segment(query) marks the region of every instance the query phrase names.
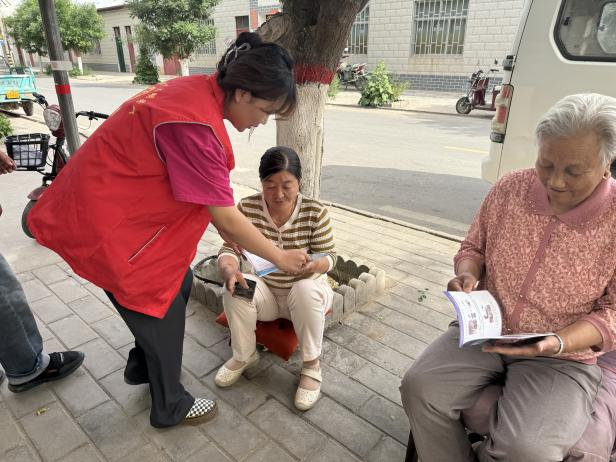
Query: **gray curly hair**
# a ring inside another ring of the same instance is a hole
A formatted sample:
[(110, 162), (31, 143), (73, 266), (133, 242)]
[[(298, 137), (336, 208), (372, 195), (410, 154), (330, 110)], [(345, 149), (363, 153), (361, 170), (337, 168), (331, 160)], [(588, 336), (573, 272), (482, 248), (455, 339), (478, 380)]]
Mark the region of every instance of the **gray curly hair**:
[(597, 134), (601, 146), (600, 153), (603, 162), (606, 166), (616, 159), (616, 98), (594, 93), (568, 95), (555, 104), (540, 120), (535, 131), (538, 142), (545, 138), (554, 137), (566, 137), (593, 132)]

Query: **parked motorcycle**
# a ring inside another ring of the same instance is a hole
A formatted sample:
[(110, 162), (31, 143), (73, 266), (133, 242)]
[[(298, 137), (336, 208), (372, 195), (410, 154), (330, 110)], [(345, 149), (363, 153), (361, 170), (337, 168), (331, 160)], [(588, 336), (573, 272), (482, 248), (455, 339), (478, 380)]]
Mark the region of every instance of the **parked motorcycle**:
[(358, 91), (363, 91), (368, 81), (368, 74), (366, 70), (367, 63), (351, 64), (344, 61), (349, 55), (344, 54), (342, 57), (336, 72), (341, 85), (344, 85), (345, 89), (351, 84), (355, 86)]
[(460, 114), (469, 114), (474, 109), (481, 110), (496, 111), (495, 99), (500, 92), (502, 86), (495, 86), (492, 90), (491, 99), (490, 103), (486, 103), (486, 96), (488, 92), (490, 79), (494, 76), (498, 69), (491, 68), (486, 75), (482, 70), (478, 70), (472, 74), (469, 80), (469, 88), (466, 95), (460, 98), (456, 103), (456, 111)]
[[(68, 156), (64, 148), (65, 135), (60, 107), (56, 105), (49, 105), (44, 96), (37, 93), (32, 93), (36, 103), (42, 107), (45, 124), (55, 138), (55, 144), (49, 144), (50, 134), (37, 133), (7, 136), (5, 142), (7, 153), (15, 162), (16, 170), (21, 171), (35, 171), (43, 175), (42, 185), (29, 193), (28, 197), (29, 201), (22, 214), (22, 229), (28, 237), (33, 238), (27, 224), (27, 215), (36, 202), (44, 193), (49, 185), (57, 176), (68, 161)], [(81, 111), (76, 113), (76, 117), (84, 116), (90, 120), (107, 119), (108, 115), (91, 111)], [(47, 162), (49, 150), (53, 151), (51, 162)]]

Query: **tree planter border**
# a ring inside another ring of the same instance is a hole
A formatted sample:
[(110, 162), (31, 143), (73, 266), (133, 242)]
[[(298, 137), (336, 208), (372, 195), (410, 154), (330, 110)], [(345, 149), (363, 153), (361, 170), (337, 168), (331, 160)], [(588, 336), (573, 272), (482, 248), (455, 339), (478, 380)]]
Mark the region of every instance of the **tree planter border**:
[[(382, 269), (338, 256), (336, 265), (327, 275), (339, 283), (338, 287), (333, 288), (334, 294), (331, 313), (326, 317), (325, 327), (326, 329), (332, 325), (340, 322), (344, 317), (360, 308), (385, 291), (386, 275)], [(222, 295), (224, 289), (218, 284), (203, 281), (195, 277), (193, 281), (193, 287), (192, 296), (211, 311), (217, 315), (223, 311)], [(195, 270), (207, 279), (221, 282), (216, 265), (216, 259), (212, 259), (200, 268), (195, 265)]]

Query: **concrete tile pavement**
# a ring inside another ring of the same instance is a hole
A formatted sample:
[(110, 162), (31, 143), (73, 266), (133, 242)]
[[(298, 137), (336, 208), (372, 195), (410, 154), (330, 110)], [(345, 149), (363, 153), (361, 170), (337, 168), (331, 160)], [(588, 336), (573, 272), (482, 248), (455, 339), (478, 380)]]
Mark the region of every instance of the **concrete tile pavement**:
[[(385, 269), (388, 275), (386, 292), (325, 332), (323, 359), (324, 376), (323, 397), (314, 409), (303, 414), (293, 409), (293, 396), (298, 380), (298, 356), (287, 362), (264, 352), (260, 366), (231, 389), (221, 390), (212, 383), (215, 370), (229, 355), (228, 332), (215, 324), (211, 311), (192, 300), (187, 311), (183, 384), (195, 395), (215, 396), (220, 405), (220, 415), (211, 422), (200, 426), (159, 430), (149, 427), (149, 399), (146, 387), (130, 387), (122, 382), (122, 369), (133, 338), (101, 290), (77, 277), (59, 257), (21, 234), (20, 219), (27, 193), (39, 183), (39, 175), (21, 172), (0, 176), (0, 202), (5, 210), (0, 220), (0, 250), (17, 272), (33, 308), (49, 351), (74, 347), (86, 351), (87, 358), (81, 370), (62, 381), (19, 394), (10, 393), (5, 382), (0, 388), (0, 460), (55, 461), (187, 461), (191, 460), (250, 461), (403, 461), (408, 428), (397, 389), (401, 376), (427, 344), (439, 334), (456, 315), (440, 292), (452, 273), (450, 263), (459, 243), (334, 207), (330, 208), (339, 253), (356, 261)], [(198, 258), (215, 252), (221, 238), (209, 230), (200, 242)], [(22, 119), (13, 119), (17, 133), (41, 129)], [(234, 189), (239, 198), (251, 192), (237, 184)]]

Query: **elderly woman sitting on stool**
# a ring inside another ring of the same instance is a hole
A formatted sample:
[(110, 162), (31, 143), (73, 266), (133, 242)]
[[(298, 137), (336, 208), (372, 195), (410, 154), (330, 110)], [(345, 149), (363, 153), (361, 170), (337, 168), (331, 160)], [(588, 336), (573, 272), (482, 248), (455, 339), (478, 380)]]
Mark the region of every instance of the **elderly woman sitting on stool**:
[[(449, 282), (448, 289), (470, 291), (478, 284), (493, 294), (501, 305), (505, 333), (536, 332), (555, 332), (531, 345), (497, 344), (462, 349), (458, 347), (459, 328), (456, 322), (421, 355), (406, 374), (401, 385), (402, 401), (410, 421), (412, 435), (420, 459), (427, 462), (446, 461), (563, 461), (588, 424), (603, 373), (596, 363), (598, 357), (616, 347), (616, 183), (610, 176), (610, 164), (616, 157), (616, 99), (596, 94), (571, 95), (558, 102), (537, 125), (538, 155), (535, 168), (511, 173), (497, 182), (486, 197), (455, 259), (455, 277)], [(471, 407), (482, 389), (494, 382), (504, 383), (502, 394), (490, 417), (488, 437), (473, 451), (460, 418), (461, 411)], [(609, 453), (614, 442), (605, 440), (605, 453)]]
[[(230, 244), (225, 243), (219, 253), (218, 265), (227, 289), (224, 293), (223, 304), (231, 332), (231, 344), (234, 355), (216, 372), (215, 383), (220, 387), (232, 386), (246, 369), (258, 365), (259, 355), (256, 346), (256, 321), (272, 321), (282, 317), (291, 320), (299, 341), (303, 362), (300, 378), (294, 401), (296, 408), (304, 411), (309, 409), (319, 400), (322, 377), (319, 359), (321, 354), (326, 310), (332, 306), (333, 292), (327, 281), (326, 273), (333, 267), (336, 257), (332, 228), (327, 209), (319, 202), (300, 194), (301, 170), (300, 159), (295, 151), (288, 147), (278, 146), (267, 150), (261, 158), (259, 172), (263, 192), (241, 199), (238, 209), (269, 239), (282, 249), (305, 249), (313, 258), (298, 274), (290, 274), (279, 270), (261, 277), (241, 273), (238, 257)], [(251, 301), (234, 296), (235, 283), (245, 284), (245, 278), (256, 282), (255, 296)]]

